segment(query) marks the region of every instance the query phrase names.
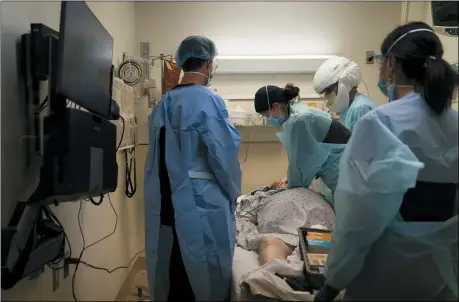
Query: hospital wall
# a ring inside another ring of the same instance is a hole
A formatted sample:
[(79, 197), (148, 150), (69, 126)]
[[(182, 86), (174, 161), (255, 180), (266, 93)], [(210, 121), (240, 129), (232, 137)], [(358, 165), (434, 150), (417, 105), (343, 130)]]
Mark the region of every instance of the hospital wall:
[[(29, 31), (31, 22), (40, 22), (59, 30), (60, 2), (1, 2), (1, 155), (1, 201), (2, 227), (7, 223), (12, 210), (27, 185), (26, 178), (23, 130), (24, 121), (21, 117), (23, 110), (23, 100), (17, 72), (16, 42), (20, 39), (20, 35)], [(92, 264), (110, 269), (120, 266), (125, 266), (136, 253), (144, 248), (143, 191), (140, 181), (138, 191), (132, 200), (124, 196), (124, 159), (118, 153), (118, 190), (110, 195), (119, 218), (116, 232), (114, 235), (86, 251), (82, 259)], [(134, 52), (134, 2), (89, 2), (88, 5), (114, 38), (114, 64), (119, 65), (123, 51)], [(122, 269), (110, 274), (103, 271), (94, 270), (80, 265), (75, 283), (76, 295), (79, 300), (90, 300), (113, 301), (128, 273), (128, 269)], [(45, 273), (35, 280), (23, 280), (13, 289), (1, 292), (1, 298), (5, 301), (72, 301), (71, 279), (74, 266), (72, 266), (69, 277), (60, 281), (60, 287), (56, 292), (52, 292), (52, 274), (47, 267)], [(82, 226), (87, 245), (110, 233), (114, 229), (115, 217), (107, 197), (101, 206), (97, 207), (84, 201), (81, 217)], [(77, 219), (79, 203), (64, 203), (55, 208), (55, 212), (63, 224), (71, 242), (73, 256), (77, 257), (83, 245)], [(143, 179), (143, 169), (138, 169), (138, 179)]]
[[(386, 99), (377, 88), (378, 74), (378, 64), (365, 65), (366, 51), (374, 51), (379, 54), (380, 44), (388, 33), (400, 24), (401, 2), (231, 2), (157, 3), (137, 2), (136, 7), (136, 56), (140, 55), (139, 48), (140, 42), (150, 42), (150, 55), (174, 54), (179, 43), (188, 35), (204, 35), (214, 40), (221, 55), (340, 55), (348, 57), (360, 65), (366, 86), (362, 84), (359, 88), (363, 93), (368, 93), (379, 104), (385, 103)], [(276, 179), (286, 177), (287, 158), (275, 136), (276, 129), (265, 127), (246, 127), (240, 130), (244, 141), (241, 147), (240, 156), (243, 172), (242, 191), (246, 192), (258, 186), (269, 184)], [(261, 87), (268, 84), (282, 86), (291, 81), (301, 89), (300, 95), (314, 101), (319, 101), (312, 85), (313, 74), (246, 74), (244, 75), (217, 75), (213, 81), (212, 87), (225, 99), (229, 109), (239, 107), (253, 111), (253, 98), (256, 91)], [(147, 128), (147, 116), (149, 112), (147, 101), (142, 100), (138, 111), (139, 135), (141, 143), (148, 143)], [(160, 65), (156, 64), (151, 73), (160, 84)]]

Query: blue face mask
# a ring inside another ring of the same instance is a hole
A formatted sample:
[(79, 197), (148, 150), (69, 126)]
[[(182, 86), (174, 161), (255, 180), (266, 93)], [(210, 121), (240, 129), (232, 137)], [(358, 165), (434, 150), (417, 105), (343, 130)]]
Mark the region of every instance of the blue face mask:
[[(281, 126), (285, 123), (287, 119), (283, 116), (281, 115), (278, 117), (271, 117), (273, 116), (268, 117), (267, 122), (270, 126), (276, 127), (280, 127)], [(271, 111), (272, 109), (270, 103), (269, 97), (269, 93), (266, 85), (265, 87), (267, 98), (268, 105), (270, 113), (271, 115)]]
[(377, 86), (378, 84), (378, 87), (382, 93), (386, 96), (387, 96), (386, 87), (386, 86), (382, 80), (380, 75), (379, 77), (378, 82)]
[(268, 122), (269, 125), (275, 127), (279, 127), (283, 125), (286, 121), (286, 118), (284, 116), (280, 116), (278, 117), (269, 117), (267, 122)]
[(396, 98), (396, 86), (392, 84), (388, 85), (385, 84), (382, 80), (380, 76), (379, 75), (378, 86), (378, 87), (383, 94), (389, 98), (389, 102), (392, 101), (394, 101)]

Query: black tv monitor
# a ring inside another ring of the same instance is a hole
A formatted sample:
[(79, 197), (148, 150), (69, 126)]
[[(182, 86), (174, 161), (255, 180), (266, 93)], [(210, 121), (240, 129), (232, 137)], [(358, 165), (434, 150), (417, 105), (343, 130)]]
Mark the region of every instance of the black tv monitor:
[(58, 58), (56, 81), (56, 92), (60, 95), (81, 106), (89, 111), (106, 119), (110, 119), (112, 96), (112, 81), (113, 71), (112, 67), (113, 49), (113, 38), (103, 26), (84, 1), (62, 1), (61, 6)]
[(459, 8), (459, 2), (455, 1), (431, 1), (433, 25), (435, 26), (446, 27), (459, 27), (459, 16), (458, 12)]

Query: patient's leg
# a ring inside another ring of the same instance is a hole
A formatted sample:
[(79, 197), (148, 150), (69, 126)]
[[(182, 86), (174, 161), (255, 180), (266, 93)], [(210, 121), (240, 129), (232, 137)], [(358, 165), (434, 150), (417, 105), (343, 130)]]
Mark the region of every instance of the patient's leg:
[(263, 236), (258, 246), (258, 251), (260, 260), (260, 264), (262, 265), (272, 260), (281, 259), (285, 259), (292, 254), (294, 249), (285, 243), (281, 240), (275, 237), (269, 236)]

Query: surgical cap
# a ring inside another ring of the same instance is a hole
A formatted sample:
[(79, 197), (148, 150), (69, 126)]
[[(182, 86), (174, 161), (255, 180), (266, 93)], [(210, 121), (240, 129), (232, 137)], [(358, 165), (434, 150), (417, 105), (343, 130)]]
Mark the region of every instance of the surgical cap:
[(342, 81), (351, 88), (356, 86), (360, 84), (361, 80), (361, 74), (359, 66), (355, 63), (344, 57), (340, 57), (336, 56), (329, 59), (320, 65), (314, 76), (314, 90), (319, 94), (323, 92), (326, 88), (340, 81)]
[(206, 60), (211, 60), (216, 57), (218, 53), (215, 45), (213, 41), (203, 36), (189, 36), (182, 41), (179, 46), (176, 52), (175, 59), (179, 67), (182, 67), (187, 60), (191, 58)]

